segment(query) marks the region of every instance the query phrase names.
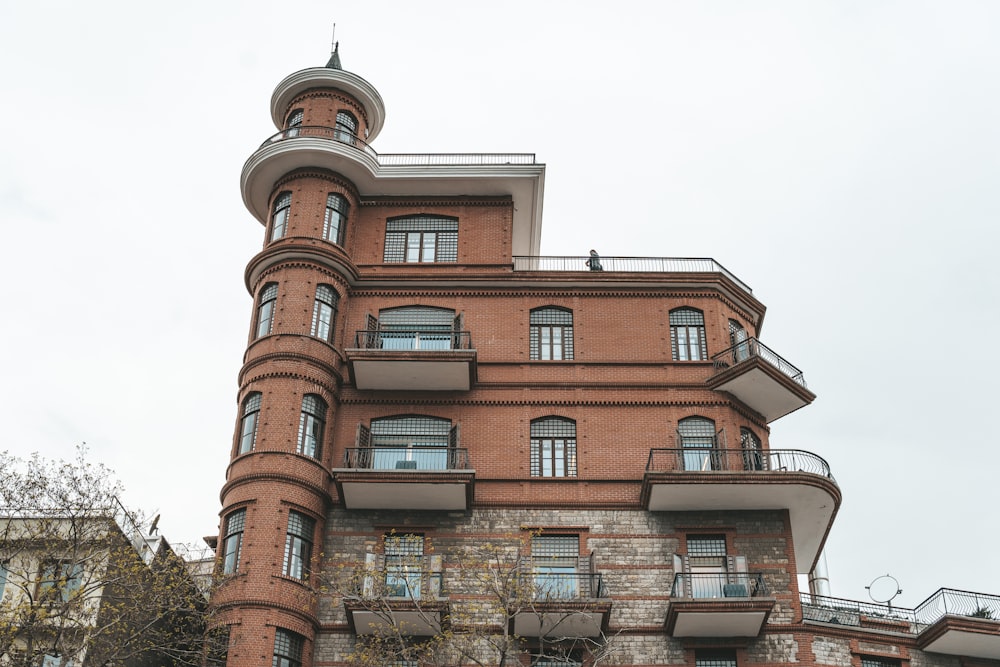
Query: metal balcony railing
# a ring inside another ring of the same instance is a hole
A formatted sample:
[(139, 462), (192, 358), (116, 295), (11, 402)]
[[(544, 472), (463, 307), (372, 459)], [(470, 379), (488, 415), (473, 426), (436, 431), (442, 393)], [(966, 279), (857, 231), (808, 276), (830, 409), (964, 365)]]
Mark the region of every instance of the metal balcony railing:
[[(600, 271), (607, 272), (688, 273), (719, 273), (727, 277), (748, 293), (752, 293), (752, 289), (714, 259), (708, 258), (625, 257), (602, 257), (599, 260)], [(513, 271), (594, 271), (591, 256), (513, 256)]]
[(415, 350), (473, 350), (470, 332), (416, 330), (360, 330), (356, 332), (355, 343), (355, 348), (370, 350), (394, 350), (398, 351)]
[(282, 141), (298, 138), (315, 138), (326, 139), (350, 146), (370, 156), (381, 166), (460, 166), (507, 165), (536, 165), (535, 154), (515, 153), (491, 153), (483, 154), (471, 153), (449, 154), (379, 154), (361, 138), (341, 128), (321, 126), (297, 126), (277, 132), (262, 143), (261, 148)]
[(1000, 596), (959, 590), (941, 588), (914, 609), (917, 620), (929, 624), (946, 615), (955, 615), (996, 620), (1000, 621)]
[(444, 446), (384, 446), (375, 444), (370, 447), (348, 448), (345, 452), (344, 467), (350, 469), (387, 470), (403, 471), (414, 470), (431, 470), (435, 471), (456, 470), (469, 470), (468, 450), (464, 448), (456, 448)]
[(819, 475), (833, 479), (828, 463), (818, 455), (802, 450), (778, 449), (730, 449), (702, 447), (689, 447), (685, 448), (655, 448), (650, 451), (646, 472), (687, 472), (732, 471), (755, 472), (765, 471), (778, 472), (804, 472)]
[(910, 626), (908, 632), (917, 633), (923, 628), (918, 624), (914, 609), (809, 594), (800, 592), (800, 600), (802, 607), (804, 620), (809, 620), (851, 626), (861, 626), (862, 618), (890, 623), (904, 623)]
[(521, 573), (521, 586), (526, 595), (537, 602), (548, 603), (594, 599), (604, 599), (610, 597), (600, 573), (580, 573), (533, 571)]
[(755, 338), (748, 338), (713, 356), (712, 359), (715, 375), (733, 366), (753, 358), (759, 358), (777, 369), (801, 386), (807, 388), (802, 371), (793, 365)]
[(768, 589), (761, 573), (676, 573), (671, 592), (671, 597), (698, 599), (763, 597), (768, 595)]

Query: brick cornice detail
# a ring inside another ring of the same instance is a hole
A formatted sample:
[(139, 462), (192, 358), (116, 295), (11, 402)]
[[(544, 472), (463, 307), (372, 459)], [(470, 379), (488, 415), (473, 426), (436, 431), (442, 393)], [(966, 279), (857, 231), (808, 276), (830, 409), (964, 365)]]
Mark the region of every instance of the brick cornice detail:
[(278, 610), (296, 617), (303, 621), (312, 627), (314, 632), (319, 631), (319, 623), (316, 617), (296, 606), (280, 603), (268, 598), (250, 598), (248, 597), (229, 600), (219, 603), (214, 603), (213, 607), (220, 612), (243, 608), (265, 608)]
[[(309, 481), (293, 475), (268, 472), (259, 472), (242, 475), (227, 482), (220, 492), (220, 501), (224, 504), (226, 495), (238, 486), (264, 481), (270, 481), (287, 483), (304, 489), (313, 493), (329, 507), (333, 501), (328, 488), (319, 487)], [(330, 479), (329, 473), (324, 466), (322, 471), (326, 472), (328, 487)], [(228, 508), (225, 513), (229, 512)]]
[[(336, 278), (338, 284), (347, 294), (350, 286), (349, 282), (339, 273), (330, 269), (327, 265), (318, 260), (311, 261), (300, 258), (280, 260), (268, 266), (268, 268), (261, 272), (251, 291), (255, 295), (261, 284), (267, 281), (270, 276), (278, 271), (289, 268), (301, 268), (320, 271), (325, 276)], [(337, 253), (330, 252), (322, 246), (314, 246), (311, 242), (319, 240), (312, 237), (286, 237), (290, 238), (301, 238), (310, 241), (308, 248), (312, 250), (318, 250), (317, 255), (335, 257)], [(342, 260), (356, 270), (347, 254), (341, 250)], [(334, 244), (330, 244), (331, 247), (339, 247)], [(281, 251), (281, 245), (276, 250)], [(257, 260), (258, 255), (253, 261)]]
[(292, 181), (302, 178), (315, 178), (328, 181), (336, 184), (348, 191), (356, 200), (360, 201), (361, 197), (359, 192), (354, 184), (337, 172), (330, 170), (311, 168), (305, 168), (290, 172), (277, 181), (274, 187), (275, 192), (279, 190)]
[(245, 365), (240, 372), (240, 394), (252, 383), (269, 379), (294, 379), (314, 384), (323, 388), (332, 397), (337, 399), (336, 403), (342, 403), (339, 399), (339, 388), (343, 381), (342, 375), (335, 371), (330, 372), (337, 383), (333, 386), (328, 381), (307, 374), (287, 371), (271, 371), (265, 370), (254, 375), (248, 375), (249, 371), (256, 366), (278, 358), (288, 358), (294, 356), (286, 354), (275, 354), (273, 355), (266, 355), (253, 363)]
[(341, 398), (340, 403), (344, 405), (452, 405), (508, 407), (515, 406), (572, 406), (577, 407), (598, 406), (615, 407), (632, 406), (665, 407), (731, 407), (731, 403), (725, 400), (705, 401), (647, 401), (637, 400), (629, 401), (607, 400), (584, 400), (578, 399), (566, 400), (536, 399), (486, 400), (455, 399), (381, 398)]
[(324, 98), (333, 99), (348, 104), (355, 110), (359, 112), (364, 119), (366, 127), (370, 124), (368, 115), (364, 106), (357, 100), (352, 97), (336, 92), (328, 88), (310, 88), (295, 96), (291, 101), (285, 111), (286, 117), (289, 110), (293, 109), (298, 102), (307, 99), (315, 99)]
[(513, 208), (513, 200), (508, 197), (464, 199), (460, 198), (446, 198), (434, 197), (430, 198), (412, 197), (403, 197), (397, 198), (389, 197), (387, 198), (362, 198), (359, 204), (363, 207), (392, 206), (446, 206), (450, 207), (459, 206), (494, 207)]

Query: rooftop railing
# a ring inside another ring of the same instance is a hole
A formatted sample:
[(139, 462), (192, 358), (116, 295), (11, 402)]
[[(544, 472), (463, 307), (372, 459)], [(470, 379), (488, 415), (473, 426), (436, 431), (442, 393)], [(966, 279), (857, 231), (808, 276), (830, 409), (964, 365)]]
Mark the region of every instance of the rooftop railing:
[(671, 592), (671, 597), (698, 599), (762, 597), (768, 595), (768, 589), (764, 581), (762, 573), (676, 573)]
[(464, 448), (456, 448), (444, 446), (417, 446), (413, 447), (384, 445), (376, 445), (370, 447), (348, 448), (345, 452), (344, 467), (350, 469), (387, 470), (405, 471), (414, 470), (436, 471), (457, 470), (469, 470), (468, 450)]
[(803, 372), (755, 338), (750, 337), (711, 357), (716, 375), (717, 374), (733, 366), (753, 358), (758, 358), (766, 362), (780, 371), (802, 387), (807, 388)]
[(393, 350), (397, 351), (414, 350), (472, 350), (471, 332), (434, 331), (413, 329), (415, 330), (360, 330), (356, 332), (355, 343), (355, 348), (370, 350)]
[(646, 472), (693, 472), (728, 471), (759, 472), (763, 471), (784, 472), (804, 472), (819, 475), (833, 479), (829, 464), (822, 458), (815, 454), (802, 450), (780, 449), (728, 449), (713, 447), (687, 447), (683, 448), (655, 448), (650, 450)]
[(914, 609), (801, 593), (800, 598), (804, 619), (809, 620), (843, 625), (860, 626), (864, 624), (906, 624), (910, 633), (916, 634), (946, 615), (953, 615), (1000, 621), (1000, 596), (982, 593), (941, 588)]
[(350, 146), (372, 157), (381, 166), (473, 166), (496, 165), (531, 165), (536, 164), (535, 154), (517, 153), (462, 153), (446, 154), (442, 153), (430, 154), (379, 154), (361, 138), (342, 128), (319, 126), (297, 126), (277, 132), (262, 143), (261, 148), (282, 141), (302, 137), (326, 139)]
[(513, 256), (514, 271), (628, 272), (659, 273), (719, 273), (731, 280), (748, 293), (752, 293), (752, 289), (714, 259), (708, 258), (625, 257), (599, 257), (597, 264), (590, 256)]

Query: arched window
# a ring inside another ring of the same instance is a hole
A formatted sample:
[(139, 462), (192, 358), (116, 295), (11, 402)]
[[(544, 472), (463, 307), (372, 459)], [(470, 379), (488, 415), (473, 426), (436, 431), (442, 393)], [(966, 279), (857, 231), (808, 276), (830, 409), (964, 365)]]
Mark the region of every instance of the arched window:
[(765, 470), (765, 462), (760, 440), (754, 432), (747, 428), (741, 427), (740, 431), (741, 441), (741, 446), (745, 470)]
[(274, 651), (272, 663), (272, 667), (301, 667), (304, 647), (304, 637), (294, 632), (280, 628), (275, 629)]
[(370, 429), (371, 467), (377, 469), (446, 470), (455, 467), (452, 463), (458, 438), (457, 428), (447, 419), (423, 415), (403, 415), (372, 419)]
[(226, 517), (222, 548), (223, 574), (229, 574), (235, 573), (239, 566), (242, 541), (246, 515), (246, 509), (240, 509), (231, 513)]
[(299, 129), (303, 121), (303, 109), (295, 109), (289, 115), (286, 124), (287, 131), (286, 133), (286, 137), (295, 137), (299, 135)]
[(714, 421), (701, 417), (689, 417), (679, 421), (677, 431), (678, 442), (683, 450), (682, 454), (684, 470), (691, 471), (704, 471), (720, 469), (720, 453), (717, 449), (718, 445), (718, 437)]
[(314, 458), (320, 458), (321, 452), (323, 433), (327, 409), (327, 405), (321, 397), (313, 394), (308, 394), (303, 397), (299, 428), (297, 452)]
[(291, 192), (284, 192), (279, 194), (274, 203), (271, 225), (271, 232), (270, 241), (273, 242), (283, 237), (286, 233), (290, 210), (291, 200)]
[(240, 431), (240, 439), (238, 453), (243, 454), (252, 451), (254, 448), (262, 396), (261, 392), (253, 392), (247, 396), (243, 402), (243, 406)]
[(572, 360), (574, 353), (573, 328), (573, 314), (571, 310), (558, 307), (544, 307), (532, 310), (529, 319), (530, 329), (529, 344), (530, 360)]
[(311, 330), (311, 335), (328, 342), (332, 342), (334, 322), (339, 296), (331, 286), (322, 284), (317, 286), (314, 307)]
[(329, 193), (327, 201), (324, 222), (324, 226), (323, 235), (324, 239), (339, 245), (343, 244), (344, 229), (349, 209), (349, 205), (346, 199), (341, 195), (334, 193)]
[(383, 262), (388, 263), (414, 263), (457, 262), (457, 250), (458, 218), (422, 214), (396, 218), (387, 220), (386, 235)]
[(707, 351), (705, 335), (704, 317), (701, 311), (691, 308), (680, 308), (669, 312), (669, 319), (671, 336), (672, 358), (676, 361), (694, 361), (707, 359)]
[(729, 332), (732, 355), (734, 363), (738, 363), (749, 358), (751, 352), (746, 329), (737, 320), (729, 319)]
[(530, 427), (531, 449), (530, 474), (534, 477), (575, 477), (577, 473), (576, 425), (574, 420), (553, 416), (532, 420)]
[(256, 338), (270, 334), (272, 330), (278, 291), (278, 283), (268, 283), (262, 288), (259, 298), (256, 322)]
[(354, 145), (356, 141), (358, 126), (358, 122), (355, 116), (348, 111), (342, 110), (337, 112), (335, 130), (335, 137), (338, 141)]
[(461, 331), (461, 317), (455, 315), (455, 311), (442, 308), (422, 306), (408, 306), (381, 310), (378, 319), (378, 336), (381, 349), (412, 350), (444, 350), (457, 348), (460, 336), (455, 333)]
[(296, 511), (289, 511), (283, 569), (284, 575), (306, 581), (309, 577), (310, 572), (311, 554), (315, 524), (315, 519)]

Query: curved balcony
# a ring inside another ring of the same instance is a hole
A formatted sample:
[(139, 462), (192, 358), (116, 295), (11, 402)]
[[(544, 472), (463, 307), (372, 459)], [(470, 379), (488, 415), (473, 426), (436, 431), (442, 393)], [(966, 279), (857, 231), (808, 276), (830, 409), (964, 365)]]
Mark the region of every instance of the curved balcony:
[(477, 379), (477, 353), (471, 342), (471, 333), (462, 331), (415, 330), (364, 330), (356, 332), (355, 347), (345, 351), (354, 385), (361, 390), (438, 391), (468, 391)]
[(643, 480), (641, 500), (646, 510), (655, 511), (749, 510), (788, 510), (794, 547), (799, 573), (807, 573), (812, 569), (841, 502), (841, 494), (826, 461), (817, 455), (801, 450), (726, 449), (711, 447), (690, 447), (679, 449), (651, 449)]
[(1000, 660), (1000, 595), (941, 588), (914, 609), (801, 593), (800, 600), (804, 621), (865, 628), (872, 630), (916, 635), (918, 647), (925, 651), (950, 655)]
[(665, 623), (667, 632), (673, 637), (754, 637), (758, 635), (766, 622), (775, 604), (775, 598), (770, 595), (761, 573), (676, 573)]
[(763, 416), (768, 423), (773, 421), (811, 403), (817, 397), (807, 388), (802, 372), (755, 338), (749, 338), (712, 357), (714, 372), (707, 382), (708, 388), (729, 393)]
[(332, 470), (339, 494), (347, 509), (465, 510), (470, 506), (473, 495), (475, 471), (469, 468), (468, 450), (464, 448), (425, 446), (415, 447), (375, 445), (369, 447), (348, 448), (345, 452), (344, 467)]

